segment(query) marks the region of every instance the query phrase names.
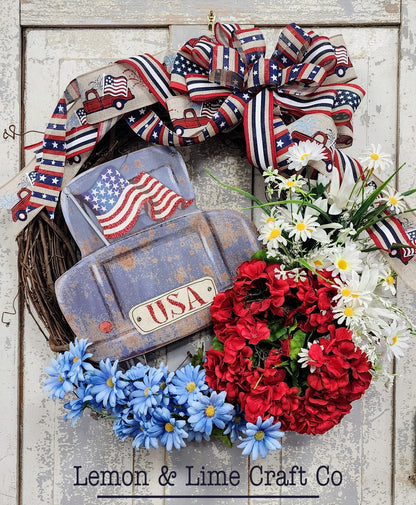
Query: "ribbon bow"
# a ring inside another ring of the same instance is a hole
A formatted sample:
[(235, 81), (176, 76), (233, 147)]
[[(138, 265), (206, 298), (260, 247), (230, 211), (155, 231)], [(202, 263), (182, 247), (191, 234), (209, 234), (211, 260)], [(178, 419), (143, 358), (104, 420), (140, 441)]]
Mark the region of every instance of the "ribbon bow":
[(124, 60), (135, 67), (151, 91), (168, 111), (169, 103), (181, 95), (187, 96), (195, 108), (215, 110), (215, 114), (210, 116), (202, 111), (198, 124), (196, 111), (193, 115), (192, 129), (182, 128), (176, 132), (167, 130), (161, 118), (152, 110), (141, 110), (125, 118), (136, 133), (147, 141), (177, 146), (197, 143), (244, 122), (248, 158), (251, 164), (262, 169), (272, 166), (284, 170), (288, 151), (293, 142), (287, 123), (307, 114), (320, 113), (332, 117), (337, 127), (337, 147), (346, 147), (352, 143), (351, 117), (365, 94), (361, 87), (346, 83), (356, 77), (341, 36), (330, 39), (311, 32), (306, 32), (295, 24), (288, 25), (281, 33), (271, 58), (265, 58), (266, 47), (263, 35), (258, 28), (242, 29), (237, 25), (216, 23), (213, 40), (205, 36), (189, 40), (176, 55), (171, 73), (159, 62), (148, 55)]

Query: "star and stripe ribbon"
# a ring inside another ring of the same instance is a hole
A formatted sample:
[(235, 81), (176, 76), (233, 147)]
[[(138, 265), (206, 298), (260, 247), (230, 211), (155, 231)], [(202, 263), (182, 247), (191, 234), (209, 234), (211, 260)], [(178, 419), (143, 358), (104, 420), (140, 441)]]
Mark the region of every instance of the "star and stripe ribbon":
[(246, 139), (247, 156), (250, 162), (263, 170), (271, 166), (284, 170), (286, 164), (287, 152), (293, 141), (281, 114), (284, 109), (296, 118), (307, 114), (322, 113), (332, 117), (339, 131), (339, 147), (350, 145), (352, 141), (351, 117), (365, 94), (361, 87), (348, 83), (355, 75), (343, 41), (337, 35), (333, 45), (331, 39), (303, 30), (295, 24), (289, 25), (282, 31), (271, 58), (265, 58), (266, 47), (263, 35), (258, 28), (242, 29), (237, 25), (224, 25), (216, 23), (215, 28), (215, 37), (211, 39), (205, 36), (188, 40), (177, 54), (170, 75), (163, 64), (150, 55), (121, 60), (135, 69), (162, 106), (169, 111), (169, 99), (180, 94), (188, 95), (193, 103), (210, 102), (218, 104), (217, 113), (197, 129), (193, 128), (191, 134), (186, 129), (179, 134), (163, 126), (160, 116), (149, 107), (126, 116), (126, 121), (139, 136), (150, 142), (179, 146), (199, 143), (221, 132), (233, 128), (243, 120)]

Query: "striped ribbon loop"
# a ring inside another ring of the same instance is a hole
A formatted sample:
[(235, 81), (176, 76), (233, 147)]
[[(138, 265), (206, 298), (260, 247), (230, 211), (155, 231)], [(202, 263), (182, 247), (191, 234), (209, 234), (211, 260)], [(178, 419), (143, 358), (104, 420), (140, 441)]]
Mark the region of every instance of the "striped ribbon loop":
[[(415, 253), (414, 244), (404, 228), (399, 218), (386, 210), (384, 214), (387, 218), (373, 225), (366, 230), (372, 240), (377, 247), (388, 254), (392, 258), (397, 259), (406, 264), (411, 260)], [(359, 162), (336, 148), (334, 155), (334, 166), (338, 169), (341, 181), (346, 171), (350, 171), (355, 181), (362, 176), (363, 170)], [(398, 248), (397, 245), (409, 245), (406, 249), (402, 247)], [(378, 185), (382, 182), (377, 181), (373, 179), (372, 182)]]

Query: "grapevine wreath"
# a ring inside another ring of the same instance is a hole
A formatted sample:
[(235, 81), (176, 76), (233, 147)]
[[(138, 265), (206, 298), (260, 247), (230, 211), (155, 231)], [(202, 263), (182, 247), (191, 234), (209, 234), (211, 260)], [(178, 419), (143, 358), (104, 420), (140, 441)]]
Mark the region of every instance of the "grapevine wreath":
[[(214, 33), (189, 40), (176, 54), (143, 55), (118, 61), (95, 72), (73, 79), (59, 100), (33, 162), (23, 171), (17, 202), (11, 210), (18, 232), (20, 278), (28, 308), (33, 306), (44, 325), (51, 348), (60, 352), (49, 368), (45, 388), (53, 400), (67, 398), (65, 418), (75, 423), (87, 408), (114, 419), (114, 433), (122, 439), (131, 438), (134, 447), (180, 449), (187, 442), (219, 437), (229, 444), (235, 443), (254, 459), (278, 448), (284, 431), (321, 435), (339, 423), (351, 408), (351, 403), (363, 395), (374, 376), (384, 376), (389, 383), (393, 379), (385, 371), (386, 363), (403, 355), (415, 330), (390, 297), (395, 294), (395, 272), (411, 261), (414, 251), (405, 198), (413, 192), (398, 193), (391, 185), (392, 160), (375, 145), (357, 161), (341, 151), (352, 144), (352, 116), (364, 96), (364, 90), (350, 81), (356, 77), (342, 37), (327, 38), (293, 24), (283, 28), (271, 57), (266, 59), (264, 39), (259, 28), (242, 29), (234, 24), (215, 24)], [(259, 251), (238, 266), (232, 285), (216, 294), (210, 309), (214, 335), (211, 348), (197, 353), (183, 366), (171, 372), (163, 363), (155, 367), (138, 360), (131, 368), (108, 357), (93, 363), (93, 346), (86, 335), (76, 335), (61, 312), (55, 293), (55, 281), (80, 260), (80, 253), (63, 219), (59, 193), (76, 173), (86, 172), (148, 142), (180, 148), (207, 140), (218, 134), (245, 147), (248, 161), (265, 175), (265, 197), (259, 199), (221, 181), (217, 182), (249, 196), (262, 215), (258, 224)], [(30, 193), (21, 193), (26, 182)]]

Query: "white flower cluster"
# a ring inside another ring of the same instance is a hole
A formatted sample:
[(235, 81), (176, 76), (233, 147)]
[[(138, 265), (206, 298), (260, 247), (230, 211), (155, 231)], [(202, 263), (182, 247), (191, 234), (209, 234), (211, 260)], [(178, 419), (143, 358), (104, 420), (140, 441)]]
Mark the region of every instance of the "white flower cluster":
[[(365, 227), (356, 229), (354, 217), (365, 212), (369, 215), (377, 214), (377, 208), (385, 209), (395, 214), (402, 212), (406, 207), (402, 194), (387, 186), (377, 193), (373, 203), (367, 208), (364, 203), (378, 185), (372, 185), (370, 177), (375, 170), (381, 172), (392, 165), (391, 159), (372, 145), (372, 150), (363, 157), (367, 167), (361, 180), (356, 181), (348, 167), (341, 181), (337, 170), (333, 170), (332, 179), (320, 176), (313, 182), (298, 174), (286, 178), (270, 167), (264, 174), (269, 200), (276, 194), (279, 199), (266, 207), (268, 211), (259, 223), (259, 238), (266, 247), (268, 256), (282, 265), (278, 275), (294, 277), (301, 267), (307, 267), (318, 274), (323, 271), (330, 272), (330, 279), (337, 291), (332, 307), (335, 318), (339, 324), (348, 327), (353, 333), (354, 342), (367, 354), (375, 370), (380, 367), (384, 356), (389, 360), (402, 357), (414, 331), (410, 322), (390, 299), (395, 293), (395, 274), (383, 256), (364, 232)], [(315, 142), (299, 142), (290, 152), (289, 167), (296, 170), (303, 169), (309, 160), (322, 160), (324, 155)]]

